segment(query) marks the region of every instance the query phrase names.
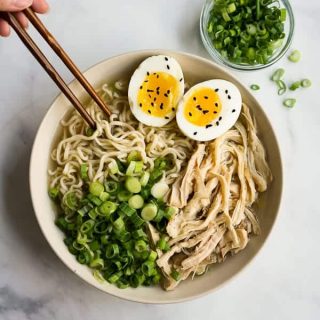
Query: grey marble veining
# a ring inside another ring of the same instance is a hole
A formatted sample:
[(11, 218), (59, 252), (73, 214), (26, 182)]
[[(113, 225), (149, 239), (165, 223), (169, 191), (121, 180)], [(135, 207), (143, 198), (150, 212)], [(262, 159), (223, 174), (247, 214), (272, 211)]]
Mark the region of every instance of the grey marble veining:
[[(28, 186), (28, 170), (30, 153), (34, 136), (42, 118), (58, 90), (14, 35), (8, 39), (0, 39), (0, 171), (0, 320), (95, 319), (189, 319), (304, 319), (313, 320), (320, 318), (320, 260), (318, 247), (320, 218), (318, 185), (320, 177), (320, 152), (319, 148), (320, 130), (320, 70), (319, 63), (320, 3), (316, 0), (292, 0), (296, 19), (296, 30), (293, 47), (302, 51), (303, 57), (299, 64), (291, 64), (285, 57), (275, 66), (259, 72), (235, 74), (246, 84), (258, 83), (262, 89), (256, 93), (273, 125), (280, 143), (285, 171), (285, 185), (281, 212), (272, 234), (264, 248), (254, 261), (241, 275), (217, 292), (197, 300), (177, 305), (153, 306), (126, 302), (102, 293), (86, 284), (68, 270), (50, 249), (40, 231), (33, 213)], [(127, 51), (148, 48), (165, 48), (190, 52), (208, 58), (200, 40), (198, 26), (202, 0), (186, 0), (84, 1), (58, 1), (51, 1), (51, 12), (42, 19), (82, 70), (100, 60)], [(269, 77), (273, 70), (281, 66), (285, 67), (287, 79), (311, 78), (313, 82), (312, 88), (295, 92), (290, 95), (297, 98), (298, 104), (292, 111), (284, 108)], [(47, 48), (42, 46), (67, 80), (72, 78)], [(31, 27), (30, 32), (36, 36)]]

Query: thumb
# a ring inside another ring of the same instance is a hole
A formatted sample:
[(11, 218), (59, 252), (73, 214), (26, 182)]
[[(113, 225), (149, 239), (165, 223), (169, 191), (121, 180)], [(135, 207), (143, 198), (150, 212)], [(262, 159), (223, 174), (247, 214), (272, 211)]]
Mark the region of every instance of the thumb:
[(32, 5), (33, 0), (0, 0), (0, 11), (20, 11)]

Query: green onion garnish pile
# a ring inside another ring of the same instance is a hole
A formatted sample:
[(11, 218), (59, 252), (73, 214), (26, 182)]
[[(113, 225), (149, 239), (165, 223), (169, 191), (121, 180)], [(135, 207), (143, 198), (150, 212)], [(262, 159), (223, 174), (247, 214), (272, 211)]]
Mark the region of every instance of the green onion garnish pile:
[[(64, 241), (71, 253), (75, 256), (79, 263), (86, 265), (93, 269), (93, 274), (98, 281), (106, 280), (120, 288), (144, 286), (158, 284), (161, 278), (160, 272), (156, 264), (158, 256), (157, 250), (166, 251), (170, 249), (165, 231), (167, 223), (175, 211), (175, 208), (169, 207), (161, 200), (169, 188), (165, 181), (160, 180), (165, 170), (170, 169), (170, 160), (163, 158), (156, 159), (153, 171), (144, 170), (144, 165), (138, 152), (134, 151), (129, 154), (126, 164), (117, 160), (107, 166), (111, 175), (103, 183), (96, 181), (85, 184), (84, 189), (84, 196), (80, 199), (74, 192), (70, 191), (62, 196), (56, 188), (49, 189), (49, 194), (63, 210), (56, 220), (57, 226), (65, 233)], [(150, 222), (160, 233), (160, 240), (156, 243), (152, 243), (149, 238), (146, 226)], [(82, 164), (80, 170), (81, 179), (88, 181), (88, 168), (86, 164)], [(112, 176), (118, 178), (113, 180)]]
[(286, 9), (278, 7), (278, 1), (272, 0), (215, 0), (211, 11), (207, 30), (215, 48), (219, 51), (222, 56), (235, 63), (248, 64), (266, 64), (277, 48), (281, 46), (285, 37), (284, 28), (284, 23), (286, 19)]

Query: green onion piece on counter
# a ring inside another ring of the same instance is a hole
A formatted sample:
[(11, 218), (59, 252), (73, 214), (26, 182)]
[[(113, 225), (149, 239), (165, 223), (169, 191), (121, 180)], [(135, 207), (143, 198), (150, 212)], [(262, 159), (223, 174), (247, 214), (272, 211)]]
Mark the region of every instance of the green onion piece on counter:
[(283, 95), (286, 91), (286, 87), (285, 83), (281, 80), (276, 80), (278, 81), (275, 81), (278, 87), (278, 95)]
[(310, 87), (312, 85), (311, 80), (307, 79), (303, 79), (302, 81), (301, 79), (301, 86), (304, 88)]
[(116, 244), (109, 244), (106, 249), (105, 255), (107, 257), (105, 258), (112, 259), (117, 256), (119, 255), (119, 246)]
[(150, 277), (155, 274), (156, 274), (157, 270), (156, 272), (156, 267), (154, 262), (152, 261), (146, 261), (142, 264), (141, 269), (142, 271), (145, 276)]
[(253, 84), (249, 87), (253, 90), (256, 91), (260, 89), (260, 86), (255, 84)]
[(141, 186), (146, 186), (148, 182), (150, 177), (150, 173), (148, 171), (144, 171), (142, 177), (141, 175), (140, 182)]
[(295, 50), (293, 51), (292, 51), (290, 55), (289, 54), (288, 59), (292, 62), (296, 63), (299, 62), (300, 58), (301, 60), (301, 55), (300, 51), (296, 50)]
[(117, 162), (113, 161), (108, 164), (108, 169), (109, 169), (111, 174), (113, 174), (113, 175), (118, 173), (119, 171), (118, 165)]
[(128, 200), (128, 203), (131, 208), (138, 209), (142, 208), (144, 204), (144, 200), (142, 196), (138, 194), (134, 195)]
[(283, 68), (280, 68), (276, 70), (272, 75), (271, 79), (272, 81), (276, 81), (281, 80), (281, 79), (284, 75), (285, 71)]
[(110, 201), (106, 201), (102, 203), (99, 208), (100, 213), (107, 217), (108, 217), (117, 210), (117, 204), (114, 202)]
[(139, 179), (135, 177), (128, 177), (125, 182), (125, 186), (128, 191), (132, 193), (139, 193), (141, 190), (141, 185)]
[(132, 161), (138, 161), (142, 159), (141, 154), (139, 151), (135, 150), (134, 150), (130, 152), (127, 158), (127, 162), (130, 163)]
[(83, 180), (86, 181), (88, 180), (88, 168), (87, 164), (81, 164), (80, 169), (80, 175)]
[(132, 195), (132, 193), (127, 190), (121, 190), (117, 195), (118, 200), (121, 202), (128, 201)]
[(89, 192), (93, 195), (99, 197), (102, 192), (104, 191), (104, 187), (100, 182), (96, 181), (92, 182), (91, 182), (89, 186)]
[(59, 194), (59, 189), (54, 187), (52, 188), (50, 188), (49, 191), (49, 195), (51, 199), (56, 200)]
[(154, 198), (159, 199), (163, 198), (163, 196), (169, 191), (169, 187), (165, 182), (161, 182), (161, 181), (154, 184), (151, 189), (151, 193)]
[(181, 279), (181, 275), (177, 270), (173, 270), (171, 273), (171, 277), (176, 281), (179, 281)]
[(154, 219), (156, 217), (158, 209), (157, 206), (153, 203), (148, 203), (148, 204), (144, 206), (141, 212), (141, 217), (146, 221), (150, 221)]
[(292, 108), (294, 107), (296, 103), (296, 99), (290, 98), (289, 99), (285, 99), (283, 102), (283, 104), (285, 107)]
[(136, 166), (136, 161), (131, 161), (129, 164), (128, 168), (127, 166), (126, 175), (128, 176), (132, 176), (134, 174)]
[(301, 84), (301, 81), (296, 81), (290, 85), (289, 89), (292, 91), (293, 91), (299, 88)]
[(136, 213), (136, 210), (129, 205), (125, 202), (121, 202), (123, 203), (120, 203), (119, 208), (120, 211), (127, 216), (130, 217), (135, 213)]

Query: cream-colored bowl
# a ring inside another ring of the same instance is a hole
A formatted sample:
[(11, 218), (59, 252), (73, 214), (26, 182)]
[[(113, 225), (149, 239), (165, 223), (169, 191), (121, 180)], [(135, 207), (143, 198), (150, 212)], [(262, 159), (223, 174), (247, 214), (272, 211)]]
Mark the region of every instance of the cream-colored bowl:
[[(101, 284), (95, 280), (89, 268), (78, 263), (74, 257), (68, 251), (63, 241), (63, 233), (54, 225), (55, 209), (48, 196), (47, 189), (47, 174), (50, 152), (61, 120), (65, 114), (71, 107), (69, 102), (61, 93), (50, 107), (39, 128), (33, 146), (30, 165), (30, 186), (33, 205), (38, 222), (45, 237), (54, 251), (70, 270), (88, 283), (105, 292), (129, 300), (147, 303), (168, 303), (179, 302), (201, 296), (216, 289), (239, 273), (253, 258), (259, 251), (269, 235), (278, 213), (282, 190), (282, 170), (280, 153), (277, 141), (270, 123), (258, 102), (245, 87), (236, 78), (214, 63), (205, 59), (190, 54), (158, 50), (148, 50), (128, 53), (108, 59), (94, 66), (85, 72), (85, 76), (96, 88), (105, 82), (110, 82), (123, 78), (129, 78), (141, 61), (149, 56), (157, 54), (166, 54), (175, 57), (181, 65), (186, 79), (190, 84), (214, 78), (222, 78), (233, 82), (240, 89), (243, 99), (250, 107), (256, 118), (261, 138), (266, 148), (270, 166), (274, 176), (274, 180), (268, 190), (262, 196), (259, 203), (258, 214), (262, 231), (261, 235), (252, 239), (245, 250), (233, 257), (229, 257), (223, 264), (212, 266), (205, 275), (184, 282), (175, 290), (167, 293), (158, 287), (143, 287), (136, 289), (120, 289), (107, 283)], [(76, 81), (73, 81), (70, 86), (82, 102), (88, 96)]]

